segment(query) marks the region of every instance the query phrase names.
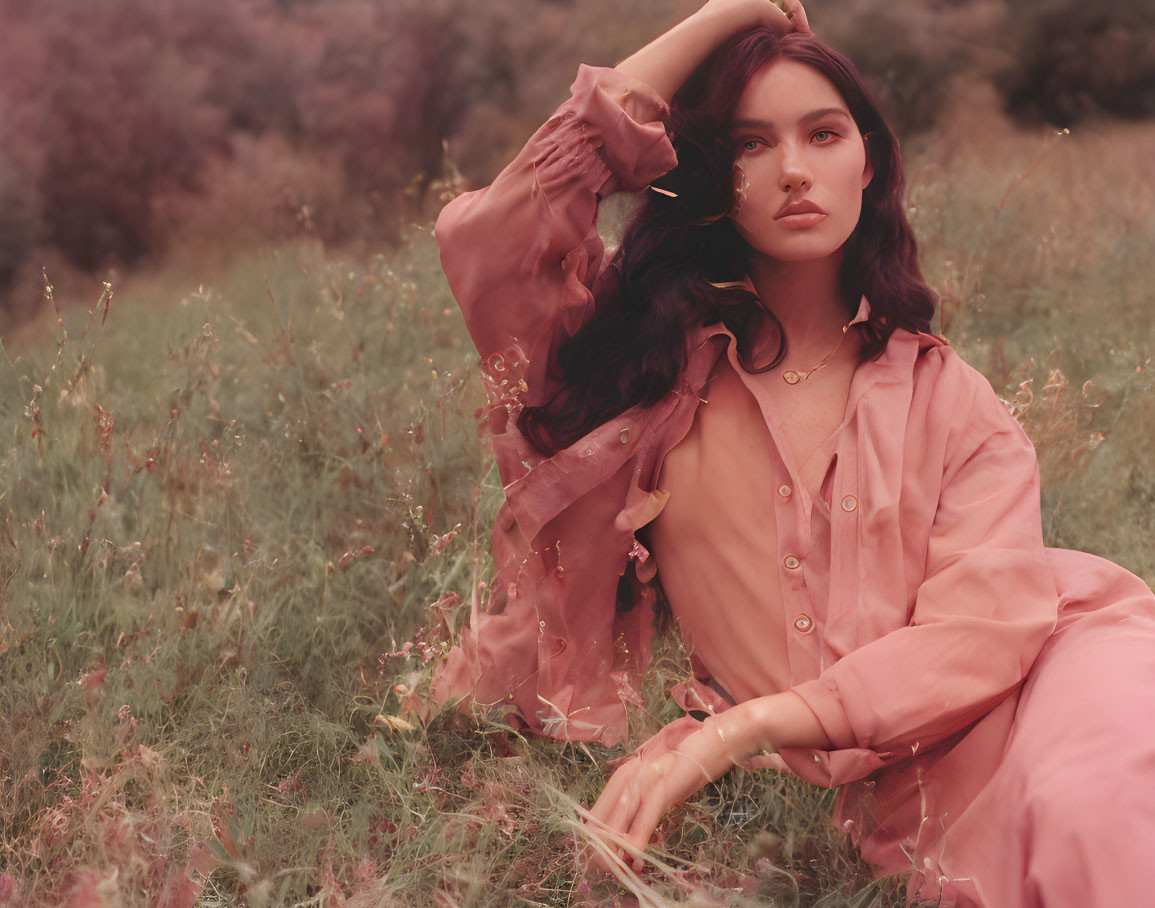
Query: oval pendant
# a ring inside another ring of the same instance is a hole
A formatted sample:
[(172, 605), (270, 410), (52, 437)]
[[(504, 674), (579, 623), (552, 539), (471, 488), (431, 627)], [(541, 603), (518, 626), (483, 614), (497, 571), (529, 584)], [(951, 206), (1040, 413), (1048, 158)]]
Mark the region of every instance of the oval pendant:
[(801, 380), (801, 376), (796, 370), (786, 370), (781, 377), (790, 385), (796, 384)]

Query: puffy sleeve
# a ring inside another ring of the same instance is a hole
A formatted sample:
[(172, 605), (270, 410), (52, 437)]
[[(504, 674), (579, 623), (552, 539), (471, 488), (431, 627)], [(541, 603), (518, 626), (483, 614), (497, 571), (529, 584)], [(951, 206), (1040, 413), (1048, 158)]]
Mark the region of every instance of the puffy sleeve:
[(519, 404), (541, 404), (551, 395), (549, 368), (564, 337), (575, 333), (605, 295), (604, 246), (596, 230), (597, 204), (613, 192), (639, 190), (677, 164), (665, 127), (669, 106), (653, 88), (610, 69), (582, 65), (566, 100), (490, 186), (458, 196), (443, 209), (435, 228), (443, 269), (488, 373), (498, 369), (496, 355), (504, 355), (502, 387), (512, 388), (516, 403), (492, 394), (488, 425), (506, 497), (494, 524), (491, 547), (497, 576), (484, 603), (475, 594), (468, 623), (434, 675), (434, 699), (506, 709), (507, 719), (537, 733), (610, 744), (622, 739), (627, 724), (623, 702), (637, 696), (619, 666), (646, 655), (648, 609), (640, 605), (619, 615), (615, 607), (633, 530), (617, 526), (635, 479), (636, 444), (626, 445), (620, 422), (598, 427), (582, 444), (600, 456), (583, 457), (567, 449), (546, 460), (521, 437), (511, 416)]
[[(939, 417), (952, 426), (922, 579), (917, 589), (909, 623), (856, 649), (795, 690), (812, 708), (836, 749), (861, 748), (908, 755), (931, 747), (985, 715), (1018, 686), (1057, 622), (1058, 597), (1042, 539), (1037, 459), (1031, 442), (982, 377), (964, 366), (969, 377), (970, 410), (961, 394), (958, 408)], [(903, 469), (938, 469), (915, 463)]]
[(673, 167), (677, 160), (665, 127), (670, 107), (651, 86), (611, 69), (581, 64), (568, 100), (535, 132), (521, 152), (489, 186), (456, 197), (440, 213), (435, 228), (443, 269), (471, 336), (484, 361), (515, 344), (528, 360), (526, 403), (539, 405), (549, 395), (546, 379), (550, 354), (561, 340), (560, 331), (572, 336), (593, 310), (595, 282), (600, 273), (605, 250), (596, 228), (598, 201), (618, 191), (637, 191)]

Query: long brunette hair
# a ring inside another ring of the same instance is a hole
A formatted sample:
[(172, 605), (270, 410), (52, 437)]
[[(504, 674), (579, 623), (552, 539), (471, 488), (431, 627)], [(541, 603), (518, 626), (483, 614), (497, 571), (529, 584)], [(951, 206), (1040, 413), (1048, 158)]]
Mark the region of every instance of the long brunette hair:
[(572, 444), (600, 424), (634, 406), (654, 404), (672, 390), (688, 359), (688, 339), (693, 327), (722, 321), (738, 340), (739, 359), (746, 368), (744, 345), (748, 326), (763, 312), (778, 324), (779, 350), (767, 369), (782, 361), (788, 340), (766, 302), (745, 289), (715, 286), (744, 278), (750, 249), (726, 217), (734, 203), (732, 172), (735, 152), (723, 136), (744, 88), (755, 74), (779, 56), (812, 66), (830, 80), (843, 97), (860, 133), (865, 136), (874, 175), (864, 192), (860, 220), (844, 245), (839, 288), (850, 315), (864, 293), (872, 308), (864, 328), (864, 358), (880, 355), (894, 330), (928, 331), (936, 302), (919, 269), (916, 242), (902, 207), (903, 182), (898, 140), (885, 123), (865, 84), (849, 60), (807, 33), (780, 35), (762, 27), (729, 38), (690, 76), (672, 100), (669, 129), (678, 164), (648, 189), (627, 225), (619, 248), (607, 266), (617, 273), (613, 295), (579, 331), (560, 345), (553, 371), (561, 389), (541, 406), (523, 408), (517, 420), (521, 433), (543, 453), (551, 454)]

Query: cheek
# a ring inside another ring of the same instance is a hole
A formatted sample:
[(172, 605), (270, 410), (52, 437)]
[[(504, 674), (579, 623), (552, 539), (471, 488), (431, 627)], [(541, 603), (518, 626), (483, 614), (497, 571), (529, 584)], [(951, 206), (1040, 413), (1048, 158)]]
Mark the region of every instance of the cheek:
[(863, 193), (860, 177), (856, 177), (849, 181), (847, 187), (845, 208), (847, 212), (847, 220), (850, 231), (856, 226), (861, 214)]
[(830, 161), (827, 166), (815, 172), (815, 187), (821, 189), (819, 202), (827, 206), (832, 216), (828, 222), (829, 228), (841, 230), (848, 225), (851, 229), (857, 222), (862, 204), (862, 162), (856, 167), (853, 159), (836, 161)]
[(865, 166), (865, 160), (853, 158), (849, 162), (843, 162), (836, 174), (832, 175), (838, 185), (841, 198), (856, 205), (860, 204), (863, 191), (863, 170)]

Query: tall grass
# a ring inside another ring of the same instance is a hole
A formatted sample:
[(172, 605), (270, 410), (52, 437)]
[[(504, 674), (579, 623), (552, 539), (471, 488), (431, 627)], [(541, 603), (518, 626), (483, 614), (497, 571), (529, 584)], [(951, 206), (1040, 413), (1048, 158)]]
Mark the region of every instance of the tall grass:
[[(828, 823), (832, 795), (780, 775), (736, 773), (676, 810), (664, 825), (663, 865), (638, 879), (597, 879), (577, 872), (580, 812), (598, 793), (617, 749), (524, 738), (496, 724), (440, 712), (427, 701), (430, 668), (452, 639), (476, 586), (488, 581), (487, 532), (502, 491), (473, 418), (484, 398), (471, 345), (441, 275), (429, 229), (412, 226), (401, 249), (363, 261), (333, 261), (302, 248), (245, 258), (214, 286), (109, 288), (90, 310), (62, 307), (54, 341), (0, 354), (0, 791), (0, 901), (23, 905), (567, 905), (572, 904), (897, 905), (896, 880), (874, 881)], [(1093, 167), (1081, 184), (1070, 175), (1103, 154), (1107, 139), (1015, 135), (1002, 125), (1003, 146), (961, 153), (953, 138), (914, 152), (910, 199), (929, 277), (944, 296), (944, 330), (961, 352), (984, 371), (1037, 442), (1043, 473), (1047, 540), (1100, 552), (1155, 580), (1150, 517), (1155, 496), (1148, 257), (1155, 239), (1155, 219)], [(673, 715), (666, 689), (689, 670), (675, 640), (663, 641), (634, 717), (632, 747)], [(1120, 169), (1149, 135), (1117, 130), (1111, 155)]]
[[(617, 882), (584, 880), (576, 871), (579, 807), (595, 798), (617, 749), (520, 738), (506, 729), (437, 712), (426, 700), (429, 671), (463, 617), (459, 607), (490, 574), (485, 544), (501, 488), (476, 430), (474, 412), (484, 399), (467, 336), (441, 277), (429, 231), (415, 228), (404, 251), (357, 265), (310, 259), (303, 250), (247, 261), (216, 288), (191, 288), (167, 306), (104, 296), (91, 311), (63, 310), (56, 344), (2, 357), (3, 655), (0, 660), (3, 820), (0, 889), (19, 904), (302, 904), (570, 904), (615, 898)], [(657, 897), (675, 901), (726, 891), (737, 904), (773, 892), (799, 905), (846, 888), (881, 892), (825, 823), (831, 795), (783, 778), (744, 775), (717, 786), (667, 825), (674, 870), (647, 881)], [(655, 666), (637, 722), (639, 737), (670, 717), (663, 690), (686, 671), (676, 644), (670, 640)]]

